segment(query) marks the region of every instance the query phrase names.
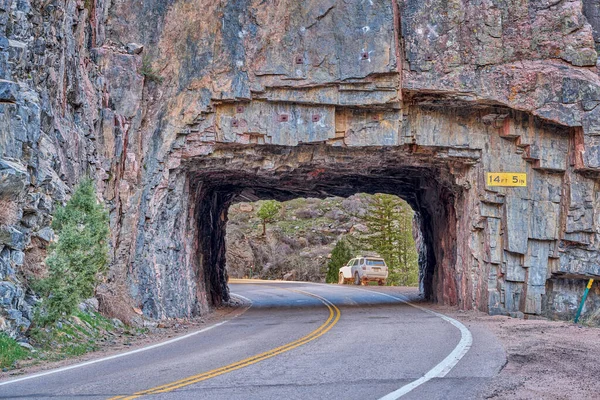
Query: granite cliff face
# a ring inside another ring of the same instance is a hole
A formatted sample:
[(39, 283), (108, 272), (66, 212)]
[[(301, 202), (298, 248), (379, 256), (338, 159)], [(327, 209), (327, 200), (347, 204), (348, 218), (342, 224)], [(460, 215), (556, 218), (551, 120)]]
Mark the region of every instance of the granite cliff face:
[[(86, 174), (96, 178), (99, 198), (109, 204), (112, 230), (112, 265), (109, 280), (99, 294), (106, 311), (118, 303), (138, 307), (148, 316), (159, 318), (197, 314), (227, 298), (224, 240), (228, 206), (234, 202), (270, 198), (348, 196), (358, 192), (389, 192), (407, 199), (420, 216), (423, 244), (421, 251), (423, 293), (435, 300), (496, 313), (570, 316), (585, 278), (600, 276), (600, 81), (597, 65), (600, 36), (600, 3), (591, 0), (577, 1), (327, 0), (208, 1), (0, 0), (0, 328), (18, 336), (27, 329), (35, 299), (25, 286), (26, 274), (36, 271), (52, 232), (48, 227), (55, 204), (65, 201), (75, 183)], [(485, 185), (485, 171), (527, 172), (529, 183), (526, 188), (492, 188)]]

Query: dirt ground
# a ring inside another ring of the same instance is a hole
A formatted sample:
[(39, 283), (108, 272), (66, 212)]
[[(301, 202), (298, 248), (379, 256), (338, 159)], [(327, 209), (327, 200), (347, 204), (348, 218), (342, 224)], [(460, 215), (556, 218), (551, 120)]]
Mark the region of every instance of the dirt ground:
[(558, 321), (517, 319), (504, 316), (492, 316), (474, 311), (460, 312), (449, 307), (429, 306), (434, 310), (450, 316), (468, 325), (477, 324), (482, 325), (497, 336), (503, 344), (508, 358), (507, 364), (491, 385), (484, 393), (483, 398), (488, 399), (600, 399), (600, 328), (579, 326), (572, 323)]

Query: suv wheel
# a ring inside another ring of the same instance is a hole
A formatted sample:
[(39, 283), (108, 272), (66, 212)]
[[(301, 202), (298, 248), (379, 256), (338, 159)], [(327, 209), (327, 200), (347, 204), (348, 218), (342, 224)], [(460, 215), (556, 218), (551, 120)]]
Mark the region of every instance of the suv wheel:
[(343, 283), (344, 285), (345, 281), (343, 273), (339, 273), (339, 277), (338, 284), (342, 285)]
[(354, 278), (354, 284), (356, 285), (360, 285), (361, 283), (361, 282), (358, 272), (356, 272)]

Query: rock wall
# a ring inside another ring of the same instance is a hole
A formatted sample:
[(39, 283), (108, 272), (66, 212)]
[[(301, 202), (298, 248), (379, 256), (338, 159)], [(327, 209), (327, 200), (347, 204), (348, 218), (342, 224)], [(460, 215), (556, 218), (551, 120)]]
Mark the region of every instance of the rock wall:
[(73, 185), (85, 174), (97, 175), (98, 154), (96, 121), (98, 117), (102, 95), (102, 79), (97, 67), (90, 59), (90, 11), (82, 2), (72, 1), (62, 2), (1, 0), (0, 5), (0, 209), (0, 321), (0, 330), (9, 332), (12, 336), (21, 335), (28, 329), (36, 299), (27, 286), (27, 277), (38, 273), (47, 243), (54, 237), (49, 227), (54, 206), (66, 200)]
[[(446, 0), (407, 1), (278, 0), (210, 1), (0, 0), (0, 280), (1, 328), (16, 336), (28, 328), (35, 297), (27, 290), (26, 278), (37, 267), (52, 233), (49, 227), (53, 207), (67, 198), (73, 185), (86, 173), (96, 179), (99, 199), (109, 204), (112, 233), (112, 268), (101, 298), (107, 310), (116, 302), (141, 308), (146, 315), (159, 318), (197, 314), (228, 297), (224, 264), (224, 234), (228, 205), (235, 201), (272, 197), (347, 195), (361, 191), (387, 191), (404, 196), (420, 215), (424, 237), (422, 277), (424, 293), (436, 300), (497, 313), (554, 315), (553, 300), (566, 287), (583, 289), (585, 279), (599, 276), (600, 193), (600, 81), (597, 68), (598, 2), (525, 0), (502, 3)], [(529, 183), (526, 188), (492, 188), (485, 185), (485, 171), (527, 172)]]

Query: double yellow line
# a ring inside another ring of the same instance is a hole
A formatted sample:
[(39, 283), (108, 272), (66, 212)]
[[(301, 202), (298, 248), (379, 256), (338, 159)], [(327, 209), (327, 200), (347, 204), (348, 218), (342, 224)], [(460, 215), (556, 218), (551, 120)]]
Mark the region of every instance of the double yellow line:
[(117, 400), (134, 399), (146, 395), (150, 395), (169, 392), (236, 370), (249, 366), (296, 348), (318, 338), (326, 333), (339, 321), (341, 314), (340, 310), (332, 303), (328, 300), (315, 294), (299, 290), (283, 289), (313, 297), (318, 299), (329, 309), (329, 317), (324, 323), (315, 330), (299, 339), (289, 343), (220, 368), (189, 377), (173, 382), (146, 390), (137, 392), (132, 395), (126, 396), (119, 396), (111, 398), (110, 400)]

